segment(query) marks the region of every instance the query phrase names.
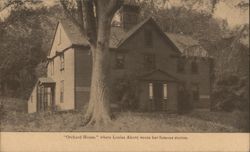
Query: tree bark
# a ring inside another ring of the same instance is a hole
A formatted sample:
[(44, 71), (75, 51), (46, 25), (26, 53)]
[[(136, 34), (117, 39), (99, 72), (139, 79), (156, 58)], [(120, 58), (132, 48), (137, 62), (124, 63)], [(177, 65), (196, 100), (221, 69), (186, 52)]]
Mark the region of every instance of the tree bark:
[(111, 22), (113, 17), (115, 13), (123, 4), (123, 0), (77, 0), (77, 12), (80, 19), (76, 19), (72, 14), (72, 10), (69, 10), (64, 0), (60, 0), (67, 15), (70, 16), (71, 20), (82, 29), (82, 33), (88, 40), (92, 55), (92, 71), (91, 84), (89, 104), (85, 117), (83, 124), (99, 126), (104, 124), (108, 124), (111, 120), (110, 115), (110, 109), (109, 104), (111, 96), (110, 91), (110, 64), (109, 39), (111, 27)]
[(92, 125), (99, 126), (107, 124), (111, 121), (110, 114), (110, 109), (109, 105), (110, 99), (110, 95), (110, 61), (109, 56), (110, 58), (109, 47), (109, 39), (111, 23), (111, 17), (108, 17), (104, 15), (99, 14), (98, 26), (97, 31), (97, 43), (96, 47), (93, 46), (91, 47), (92, 51), (92, 72), (91, 87), (89, 104), (85, 118), (88, 125)]

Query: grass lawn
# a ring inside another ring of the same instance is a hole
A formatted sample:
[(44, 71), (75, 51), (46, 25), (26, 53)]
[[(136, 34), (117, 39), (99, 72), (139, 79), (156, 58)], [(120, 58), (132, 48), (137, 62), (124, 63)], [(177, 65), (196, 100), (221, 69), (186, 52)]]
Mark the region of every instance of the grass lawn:
[(192, 112), (184, 115), (173, 114), (159, 113), (161, 112), (153, 113), (125, 112), (118, 112), (114, 113), (115, 117), (110, 124), (104, 127), (100, 128), (86, 127), (81, 124), (83, 118), (83, 114), (79, 112), (55, 113), (28, 114), (20, 110), (20, 108), (16, 108), (23, 101), (16, 99), (9, 99), (4, 101), (5, 103), (8, 102), (8, 104), (5, 104), (4, 112), (1, 116), (1, 131), (108, 131), (115, 132), (113, 131), (130, 132), (249, 132), (249, 113), (243, 112), (235, 111), (231, 113), (221, 112), (214, 112), (198, 110)]

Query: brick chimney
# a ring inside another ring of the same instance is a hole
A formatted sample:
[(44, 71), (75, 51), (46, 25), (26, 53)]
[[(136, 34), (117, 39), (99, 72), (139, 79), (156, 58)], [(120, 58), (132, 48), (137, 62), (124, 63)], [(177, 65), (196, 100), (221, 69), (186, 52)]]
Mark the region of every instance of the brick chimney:
[(136, 0), (125, 0), (123, 5), (120, 11), (121, 26), (123, 27), (124, 31), (128, 31), (129, 30), (138, 23), (139, 14), (140, 10), (138, 3), (137, 4)]

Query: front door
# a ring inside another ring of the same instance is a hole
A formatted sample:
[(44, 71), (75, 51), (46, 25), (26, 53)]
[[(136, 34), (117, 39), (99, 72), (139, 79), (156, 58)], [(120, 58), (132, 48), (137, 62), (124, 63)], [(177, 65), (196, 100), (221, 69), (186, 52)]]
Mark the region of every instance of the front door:
[(154, 106), (156, 111), (161, 111), (162, 109), (163, 92), (163, 83), (159, 81), (155, 81), (157, 82), (153, 82), (153, 90), (154, 98), (153, 96)]

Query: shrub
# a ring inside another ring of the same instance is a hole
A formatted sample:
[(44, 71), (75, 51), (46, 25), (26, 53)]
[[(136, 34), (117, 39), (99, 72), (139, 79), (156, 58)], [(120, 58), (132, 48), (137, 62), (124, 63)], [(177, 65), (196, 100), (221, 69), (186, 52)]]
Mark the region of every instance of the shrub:
[(120, 79), (115, 81), (112, 88), (113, 88), (114, 96), (114, 102), (115, 100), (121, 109), (122, 110), (133, 110), (137, 108), (136, 91), (136, 84), (137, 84), (134, 80), (130, 80), (128, 77), (124, 77), (126, 78)]
[(178, 113), (181, 114), (187, 113), (191, 111), (192, 111), (193, 107), (190, 100), (190, 96), (189, 92), (185, 89), (181, 90), (178, 92)]
[(219, 80), (216, 83), (215, 89), (213, 90), (212, 97), (212, 102), (213, 100), (212, 106), (213, 110), (221, 110), (230, 112), (236, 109), (243, 110), (249, 110), (249, 86), (249, 82), (248, 78), (244, 77), (240, 77), (233, 75), (228, 75), (223, 77)]

